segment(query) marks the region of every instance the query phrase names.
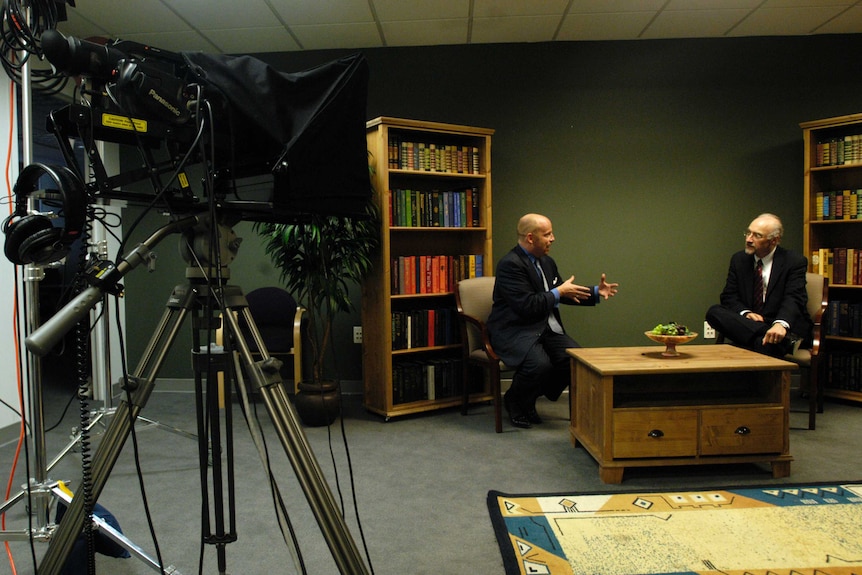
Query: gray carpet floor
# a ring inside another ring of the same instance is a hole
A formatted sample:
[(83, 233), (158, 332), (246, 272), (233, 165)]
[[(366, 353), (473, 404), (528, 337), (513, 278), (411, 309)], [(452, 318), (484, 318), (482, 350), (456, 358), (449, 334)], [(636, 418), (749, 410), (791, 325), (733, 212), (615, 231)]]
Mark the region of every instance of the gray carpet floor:
[[(465, 418), (457, 409), (388, 420), (364, 411), (360, 397), (345, 397), (344, 436), (339, 422), (330, 428), (308, 428), (304, 430), (336, 498), (344, 503), (346, 522), (357, 547), (371, 559), (369, 572), (379, 575), (432, 574), (503, 574), (502, 562), (484, 503), (489, 489), (513, 493), (615, 491), (638, 489), (673, 489), (862, 479), (858, 446), (862, 428), (862, 409), (856, 404), (828, 401), (815, 431), (806, 431), (807, 413), (791, 413), (791, 452), (795, 459), (788, 478), (773, 480), (768, 466), (742, 465), (630, 469), (621, 485), (606, 485), (599, 481), (597, 463), (582, 449), (573, 448), (569, 441), (567, 395), (557, 403), (540, 402), (539, 409), (546, 422), (527, 431), (505, 425), (503, 434), (494, 434), (492, 406), (476, 405)], [(197, 442), (159, 426), (138, 426), (135, 433), (143, 481), (162, 560), (183, 575), (218, 573), (216, 552), (211, 545), (204, 546), (201, 567), (200, 472), (197, 462)], [(276, 522), (266, 472), (238, 410), (234, 414), (237, 541), (224, 547), (228, 574), (298, 573)], [(335, 574), (338, 570), (263, 406), (258, 404), (260, 423), (268, 442), (271, 466), (293, 522), (308, 573), (315, 575)], [(153, 557), (155, 548), (147, 522), (130, 438), (119, 458), (99, 501), (115, 515), (128, 539)], [(157, 389), (142, 415), (165, 425), (196, 432), (194, 394)], [(46, 395), (45, 420), (53, 429), (45, 434), (49, 461), (68, 444), (78, 417), (76, 401), (61, 419), (70, 391), (52, 388)], [(97, 555), (98, 573), (125, 575), (157, 572), (140, 559), (115, 559)], [(71, 480), (74, 489), (80, 480), (80, 453), (74, 449), (51, 470), (50, 479)], [(9, 542), (19, 575), (34, 574), (30, 543), (25, 541)], [(6, 530), (27, 530), (26, 505), (18, 503), (7, 512)], [(15, 445), (0, 446), (0, 466), (6, 474)], [(36, 541), (32, 552), (40, 559), (48, 544)], [(91, 436), (95, 446), (105, 434), (98, 425)], [(11, 573), (7, 559), (0, 560), (0, 573)], [(21, 460), (16, 487), (26, 480)], [(804, 409), (807, 404), (794, 395), (795, 408)]]

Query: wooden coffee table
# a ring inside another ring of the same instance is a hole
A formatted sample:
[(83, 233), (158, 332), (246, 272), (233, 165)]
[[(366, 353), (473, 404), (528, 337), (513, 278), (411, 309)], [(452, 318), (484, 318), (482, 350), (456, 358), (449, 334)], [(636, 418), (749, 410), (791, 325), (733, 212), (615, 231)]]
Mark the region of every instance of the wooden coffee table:
[(790, 370), (797, 369), (795, 364), (729, 345), (689, 345), (679, 348), (680, 357), (662, 357), (663, 346), (591, 348), (575, 348), (567, 351), (572, 356), (571, 409), (570, 436), (574, 446), (582, 445), (599, 463), (601, 481), (621, 484), (625, 468), (632, 467), (767, 462), (771, 464), (773, 477), (785, 477), (790, 474), (789, 431), (789, 400)]

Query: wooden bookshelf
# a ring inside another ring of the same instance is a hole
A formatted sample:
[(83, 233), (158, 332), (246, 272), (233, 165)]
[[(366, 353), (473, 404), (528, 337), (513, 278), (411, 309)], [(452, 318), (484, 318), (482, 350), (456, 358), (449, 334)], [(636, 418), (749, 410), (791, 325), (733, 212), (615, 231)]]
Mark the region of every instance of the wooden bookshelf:
[[(461, 397), (460, 347), (453, 287), (459, 278), (492, 274), (492, 244), (491, 129), (387, 117), (380, 117), (367, 122), (367, 141), (376, 203), (381, 213), (380, 245), (370, 276), (363, 282), (362, 301), (364, 402), (366, 409), (388, 418), (460, 405)], [(492, 398), (486, 381), (471, 393), (471, 401), (487, 401)]]
[(821, 379), (824, 395), (862, 402), (862, 322), (849, 318), (858, 310), (862, 310), (862, 200), (862, 113), (801, 123), (804, 145), (804, 243), (809, 261), (809, 271), (820, 273), (829, 278), (830, 316), (824, 343), (824, 375)]

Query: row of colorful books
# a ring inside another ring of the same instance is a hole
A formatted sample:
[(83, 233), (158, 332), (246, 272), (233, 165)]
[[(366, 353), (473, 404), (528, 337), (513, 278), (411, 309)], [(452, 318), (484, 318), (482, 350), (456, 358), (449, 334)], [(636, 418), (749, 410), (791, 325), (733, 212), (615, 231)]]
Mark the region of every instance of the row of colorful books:
[(816, 156), (816, 166), (832, 166), (854, 164), (862, 164), (862, 134), (856, 134), (833, 138), (817, 143)]
[(481, 213), (480, 193), (477, 188), (464, 188), (464, 189), (444, 191), (435, 190), (429, 191), (398, 189), (391, 190), (389, 194), (389, 220), (391, 226), (410, 227), (479, 227)]
[(440, 358), (421, 361), (401, 360), (393, 362), (393, 375), (392, 379), (393, 405), (425, 400), (432, 400), (453, 397), (460, 394), (462, 379), (462, 362), (460, 358)]
[(845, 391), (862, 392), (862, 353), (852, 352), (845, 350), (831, 350), (826, 355), (825, 380), (822, 386)]
[(835, 247), (831, 248), (822, 248), (812, 251), (809, 262), (809, 271), (820, 274), (829, 280), (830, 285), (862, 285), (862, 248)]
[(388, 152), (389, 156), (388, 163), (390, 169), (399, 169), (446, 173), (478, 174), (480, 167), (479, 148), (472, 146), (464, 146), (441, 143), (410, 141), (391, 134)]
[(852, 220), (862, 218), (862, 210), (859, 209), (860, 204), (859, 197), (862, 193), (862, 189), (849, 189), (845, 190), (822, 192), (815, 193), (815, 213), (814, 215), (816, 220)]
[(484, 259), (482, 254), (454, 255), (429, 255), (399, 256), (392, 259), (390, 269), (392, 295), (405, 295), (447, 293), (453, 292), (458, 281), (470, 278), (484, 276)]
[(440, 346), (454, 344), (460, 342), (457, 312), (454, 308), (437, 308), (435, 309), (420, 309), (401, 311), (393, 311), (391, 324), (392, 334), (392, 350), (398, 350)]

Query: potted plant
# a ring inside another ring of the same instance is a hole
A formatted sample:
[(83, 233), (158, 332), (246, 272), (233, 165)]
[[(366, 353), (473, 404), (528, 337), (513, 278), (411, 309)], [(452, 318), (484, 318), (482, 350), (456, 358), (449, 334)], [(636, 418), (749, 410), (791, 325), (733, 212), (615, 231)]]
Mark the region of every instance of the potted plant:
[(299, 392), (294, 402), (300, 417), (306, 425), (328, 425), (336, 418), (340, 410), (340, 387), (337, 379), (325, 372), (327, 354), (331, 349), (334, 318), (340, 313), (348, 313), (355, 307), (349, 293), (350, 284), (359, 284), (371, 268), (371, 255), (379, 243), (379, 217), (374, 205), (369, 199), (365, 217), (355, 217), (331, 215), (308, 215), (294, 223), (257, 222), (254, 229), (264, 238), (266, 252), (279, 271), (284, 286), (308, 312), (308, 344), (311, 361), (311, 380), (298, 383)]

